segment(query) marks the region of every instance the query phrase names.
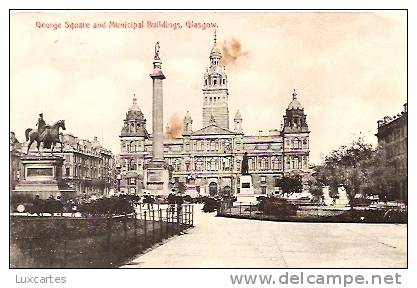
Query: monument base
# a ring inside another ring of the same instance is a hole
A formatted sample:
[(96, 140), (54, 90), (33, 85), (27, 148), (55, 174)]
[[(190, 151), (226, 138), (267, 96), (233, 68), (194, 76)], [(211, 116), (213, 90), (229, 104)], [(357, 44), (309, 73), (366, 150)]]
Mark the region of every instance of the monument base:
[(67, 199), (75, 196), (76, 191), (65, 184), (62, 178), (62, 167), (64, 159), (62, 157), (54, 156), (47, 156), (27, 155), (21, 157), (21, 162), (23, 166), (23, 175), (16, 185), (14, 190), (11, 191), (11, 197), (19, 202), (27, 202), (33, 200), (37, 195), (42, 199), (46, 199), (52, 196), (56, 199), (59, 196), (65, 199)]
[(236, 194), (237, 201), (233, 203), (235, 204), (233, 205), (245, 205), (245, 204), (249, 205), (250, 203), (255, 204), (258, 202), (256, 197), (263, 196), (267, 196), (264, 194), (255, 194), (251, 175), (244, 175), (240, 176), (240, 193)]
[(261, 195), (243, 195), (237, 194), (236, 196), (237, 200), (233, 203), (234, 206), (241, 205), (257, 204), (258, 203), (257, 198), (259, 196), (263, 196)]
[(146, 189), (145, 187), (146, 192), (152, 195), (157, 196), (157, 195), (164, 196), (168, 196), (170, 192), (168, 185), (169, 181), (169, 172), (166, 163), (163, 161), (154, 161), (154, 160), (149, 163), (145, 173), (146, 177), (145, 184), (146, 182)]
[(326, 206), (343, 207), (348, 207), (349, 205), (349, 199), (348, 199), (346, 191), (344, 187), (338, 187), (338, 194), (339, 198), (335, 199), (331, 198), (330, 195), (330, 187), (328, 186), (323, 186), (323, 201)]

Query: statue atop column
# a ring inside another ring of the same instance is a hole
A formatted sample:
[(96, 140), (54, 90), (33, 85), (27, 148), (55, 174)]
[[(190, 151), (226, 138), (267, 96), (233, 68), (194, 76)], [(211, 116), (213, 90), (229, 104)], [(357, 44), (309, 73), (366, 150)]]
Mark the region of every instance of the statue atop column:
[(159, 41), (157, 41), (155, 45), (155, 49), (154, 60), (160, 60), (159, 53), (160, 48)]

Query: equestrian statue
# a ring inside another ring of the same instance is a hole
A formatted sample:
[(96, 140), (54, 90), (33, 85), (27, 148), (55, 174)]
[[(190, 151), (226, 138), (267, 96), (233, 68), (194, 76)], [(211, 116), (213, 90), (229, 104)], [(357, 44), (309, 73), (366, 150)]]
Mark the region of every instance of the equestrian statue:
[(27, 150), (28, 155), (32, 143), (36, 140), (37, 144), (37, 148), (40, 155), (41, 154), (40, 149), (40, 143), (43, 142), (43, 148), (51, 149), (51, 155), (56, 144), (56, 143), (60, 143), (62, 153), (63, 149), (63, 145), (60, 139), (60, 133), (59, 129), (61, 128), (65, 131), (65, 120), (60, 120), (55, 123), (51, 126), (46, 124), (43, 118), (43, 113), (40, 113), (37, 125), (37, 130), (30, 128), (26, 129), (25, 133), (26, 139), (29, 142)]

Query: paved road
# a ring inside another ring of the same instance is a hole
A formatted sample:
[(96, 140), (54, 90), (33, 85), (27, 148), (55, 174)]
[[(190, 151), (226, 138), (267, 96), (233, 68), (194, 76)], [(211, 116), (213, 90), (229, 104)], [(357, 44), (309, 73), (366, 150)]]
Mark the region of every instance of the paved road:
[(194, 267), (204, 268), (219, 267), (223, 268), (252, 267), (275, 267), (280, 268), (323, 267), (330, 268), (343, 267), (356, 268), (367, 267), (378, 268), (385, 267), (398, 268), (406, 266), (406, 241), (407, 225), (382, 224), (285, 223), (215, 217), (214, 213), (201, 213), (199, 207), (195, 207), (195, 227), (189, 230), (187, 234), (175, 237), (164, 244), (135, 259), (122, 268), (131, 268), (150, 267), (154, 268), (169, 267), (189, 268)]

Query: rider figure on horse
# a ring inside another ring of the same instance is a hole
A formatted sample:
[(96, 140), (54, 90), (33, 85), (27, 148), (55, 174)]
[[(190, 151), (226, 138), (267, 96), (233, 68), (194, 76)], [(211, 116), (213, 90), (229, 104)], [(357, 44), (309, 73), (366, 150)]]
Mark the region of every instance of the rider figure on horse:
[(45, 130), (46, 123), (43, 118), (43, 113), (41, 113), (39, 114), (38, 123), (36, 124), (38, 128), (38, 132), (40, 136)]
[(60, 120), (55, 123), (51, 126), (52, 125), (47, 125), (43, 118), (43, 113), (40, 113), (37, 124), (37, 131), (31, 128), (25, 130), (26, 141), (29, 142), (27, 150), (27, 154), (29, 153), (30, 147), (35, 140), (37, 143), (38, 152), (40, 153), (40, 143), (43, 143), (43, 148), (51, 149), (51, 153), (52, 153), (56, 143), (61, 143), (61, 153), (63, 149), (62, 142), (60, 139), (60, 135), (63, 133), (60, 133), (59, 129), (65, 130), (65, 120)]

